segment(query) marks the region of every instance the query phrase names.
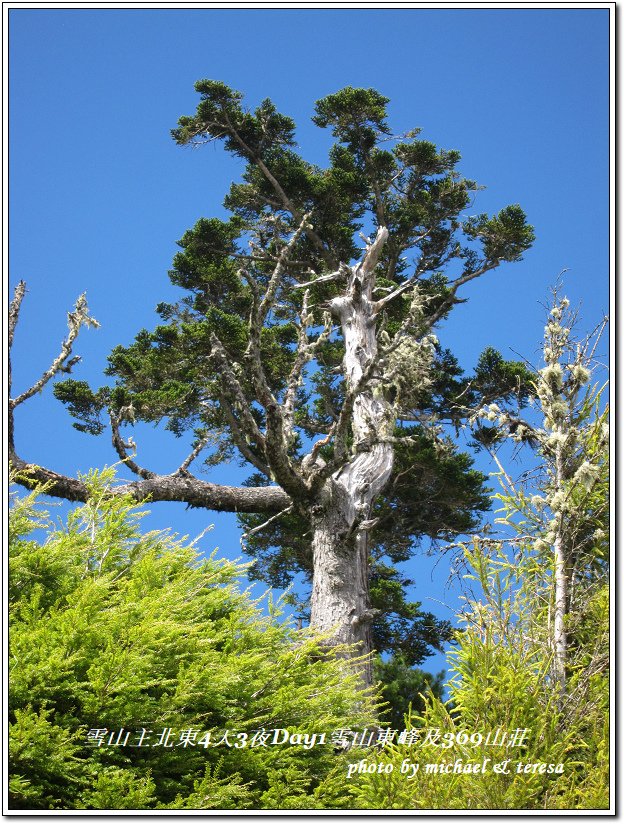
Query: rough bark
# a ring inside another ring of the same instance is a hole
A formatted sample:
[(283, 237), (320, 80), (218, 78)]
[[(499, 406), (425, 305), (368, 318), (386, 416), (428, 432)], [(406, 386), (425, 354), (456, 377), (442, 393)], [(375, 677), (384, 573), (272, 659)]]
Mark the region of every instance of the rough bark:
[[(327, 480), (314, 521), (313, 550), (313, 583), (311, 601), (311, 624), (320, 631), (330, 635), (334, 643), (357, 644), (362, 655), (372, 651), (371, 625), (374, 615), (370, 601), (368, 567), (369, 560), (368, 539), (372, 504), (390, 479), (393, 463), (393, 447), (388, 437), (394, 423), (392, 410), (372, 372), (378, 355), (374, 305), (372, 299), (375, 266), (388, 233), (382, 226), (374, 243), (370, 245), (362, 262), (351, 269), (346, 294), (332, 301), (332, 312), (340, 319), (345, 343), (344, 370), (347, 392), (355, 395), (350, 419), (352, 440), (351, 457)], [(371, 683), (372, 676), (369, 662), (363, 673), (365, 683)]]
[[(337, 508), (330, 508), (324, 516), (315, 520), (313, 543), (313, 563), (314, 573), (311, 600), (311, 625), (327, 636), (329, 645), (345, 644), (352, 645), (364, 656), (372, 651), (372, 637), (371, 622), (374, 616), (370, 603), (368, 572), (368, 544), (366, 531), (358, 530), (350, 536), (344, 516)], [(372, 684), (372, 669), (370, 660), (365, 660), (362, 666), (362, 677), (366, 685)]]
[[(215, 511), (249, 513), (276, 513), (286, 509), (292, 501), (280, 487), (235, 487), (209, 483), (183, 472), (169, 475), (155, 475), (150, 478), (117, 486), (111, 489), (111, 495), (130, 495), (136, 502), (165, 501), (183, 502), (189, 506), (211, 509)], [(86, 502), (89, 497), (88, 489), (83, 482), (37, 465), (28, 463), (17, 456), (14, 450), (9, 449), (9, 459), (12, 467), (19, 476), (16, 481), (29, 489), (41, 484), (46, 484), (46, 494), (71, 501)]]

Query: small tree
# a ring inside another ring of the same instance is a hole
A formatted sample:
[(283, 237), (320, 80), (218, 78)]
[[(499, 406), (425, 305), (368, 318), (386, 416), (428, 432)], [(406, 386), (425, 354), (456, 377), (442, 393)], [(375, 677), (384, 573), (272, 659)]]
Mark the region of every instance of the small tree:
[[(235, 581), (245, 568), (215, 557), (201, 558), (196, 547), (167, 533), (140, 533), (138, 522), (142, 514), (127, 498), (106, 494), (114, 475), (109, 471), (82, 479), (90, 491), (90, 502), (70, 513), (66, 523), (54, 528), (40, 509), (37, 493), (14, 499), (10, 513), (9, 576), (9, 796), (11, 809), (232, 809), (325, 807), (323, 779), (344, 762), (331, 745), (331, 731), (344, 728), (346, 718), (355, 729), (373, 722), (373, 705), (363, 693), (357, 673), (345, 674), (343, 661), (321, 654), (318, 638), (278, 622), (279, 609), (269, 603), (271, 615), (263, 614), (262, 604), (239, 590)], [(327, 743), (309, 748), (286, 744), (250, 746), (254, 733), (287, 728), (290, 735), (326, 732)], [(229, 743), (217, 744), (229, 728)], [(43, 541), (35, 530), (46, 529)]]
[(605, 586), (608, 569), (608, 406), (601, 407), (604, 387), (589, 383), (596, 366), (594, 357), (606, 320), (584, 341), (575, 340), (572, 334), (576, 318), (570, 311), (568, 298), (558, 299), (556, 292), (545, 329), (543, 352), (544, 365), (536, 374), (533, 391), (542, 419), (535, 426), (513, 419), (494, 405), (479, 411), (480, 416), (498, 423), (497, 440), (504, 432), (515, 441), (532, 440), (541, 460), (539, 473), (532, 476), (532, 494), (514, 484), (493, 453), (501, 471), (502, 499), (508, 521), (516, 523), (519, 531), (532, 540), (535, 551), (552, 564), (552, 582), (544, 580), (548, 595), (544, 603), (544, 618), (548, 627), (552, 666), (551, 674), (561, 693), (565, 694), (575, 620), (595, 594), (595, 588)]
[[(480, 442), (488, 444), (499, 465), (501, 519), (508, 532), (503, 538), (479, 537), (461, 547), (467, 585), (456, 649), (449, 654), (454, 673), (449, 683), (449, 700), (447, 704), (430, 694), (417, 723), (453, 737), (448, 748), (417, 749), (400, 745), (385, 752), (395, 769), (392, 776), (364, 777), (353, 792), (362, 807), (415, 807), (421, 809), (599, 809), (609, 808), (609, 685), (608, 484), (609, 479), (607, 410), (601, 403), (601, 388), (591, 382), (596, 348), (603, 326), (585, 341), (574, 341), (568, 300), (555, 298), (545, 329), (544, 366), (536, 372), (533, 394), (540, 422), (515, 421), (491, 404), (477, 413)], [(517, 442), (529, 439), (536, 445), (540, 461), (519, 483), (513, 481), (494, 452), (493, 445), (506, 436)], [(407, 783), (399, 771), (404, 759), (417, 760), (472, 763), (491, 757), (486, 773), (456, 773), (441, 776), (422, 769)], [(473, 744), (470, 733), (527, 730), (522, 745), (512, 749), (506, 744), (487, 750)], [(553, 764), (551, 771), (519, 770), (518, 764)], [(491, 764), (509, 759), (506, 769), (493, 770)]]
[[(295, 151), (294, 123), (266, 99), (253, 113), (242, 106), (242, 95), (219, 82), (202, 80), (195, 85), (202, 98), (194, 115), (182, 117), (172, 135), (181, 146), (221, 141), (228, 152), (244, 161), (243, 182), (233, 184), (224, 204), (231, 214), (229, 220), (202, 219), (182, 237), (170, 279), (190, 293), (176, 305), (158, 305), (163, 323), (152, 332), (142, 331), (131, 346), (114, 349), (108, 371), (117, 384), (94, 391), (83, 382), (70, 380), (56, 386), (55, 393), (78, 419), (80, 430), (101, 432), (101, 412), (108, 411), (115, 451), (140, 480), (123, 489), (140, 499), (184, 501), (194, 506), (294, 519), (297, 553), (294, 566), (311, 576), (311, 624), (338, 644), (358, 644), (365, 653), (373, 648), (372, 626), (379, 612), (370, 597), (371, 553), (374, 545), (385, 548), (393, 560), (411, 550), (415, 527), (437, 539), (474, 527), (476, 511), (484, 504), (481, 483), (462, 460), (442, 434), (441, 421), (458, 423), (458, 401), (504, 400), (522, 389), (523, 369), (487, 351), (471, 383), (463, 378), (454, 358), (440, 347), (433, 331), (458, 301), (461, 287), (507, 261), (517, 261), (534, 240), (520, 206), (508, 206), (495, 216), (463, 216), (478, 185), (455, 171), (461, 155), (417, 138), (418, 128), (397, 139), (387, 123), (387, 99), (374, 90), (346, 88), (317, 102), (314, 122), (337, 138), (325, 170), (307, 162)], [(120, 432), (122, 425), (164, 419), (175, 434), (194, 431), (194, 450), (173, 474), (161, 477), (141, 465)], [(234, 488), (200, 482), (188, 469), (201, 452), (210, 465), (237, 455), (258, 473), (250, 486)], [(89, 490), (76, 482), (38, 468), (28, 477), (49, 482), (49, 493), (84, 501)], [(11, 456), (17, 468), (25, 469), (10, 440)], [(281, 548), (278, 566), (294, 569)], [(425, 527), (422, 511), (435, 513)], [(11, 316), (17, 318), (18, 295)]]

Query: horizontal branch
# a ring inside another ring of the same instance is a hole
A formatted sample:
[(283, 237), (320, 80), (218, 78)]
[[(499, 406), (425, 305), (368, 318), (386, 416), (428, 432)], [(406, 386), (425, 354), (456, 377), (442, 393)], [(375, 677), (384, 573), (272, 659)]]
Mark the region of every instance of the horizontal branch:
[[(184, 472), (179, 474), (161, 475), (113, 487), (109, 493), (114, 496), (130, 495), (137, 503), (163, 501), (180, 502), (192, 507), (225, 512), (256, 513), (276, 513), (291, 505), (290, 497), (279, 487), (239, 487), (225, 486), (202, 481)], [(89, 498), (89, 490), (82, 480), (62, 475), (44, 467), (25, 462), (10, 449), (10, 463), (16, 474), (15, 481), (29, 490), (45, 484), (45, 494), (77, 502), (86, 502)]]
[(322, 283), (330, 282), (342, 278), (346, 278), (351, 272), (350, 268), (345, 264), (341, 264), (339, 270), (320, 276), (316, 277), (312, 280), (301, 283), (293, 284), (290, 288), (294, 290), (302, 289), (316, 286)]
[[(143, 476), (140, 480), (112, 487), (110, 494), (114, 496), (128, 495), (138, 503), (153, 501), (174, 501), (184, 503), (188, 506), (216, 511), (271, 514), (282, 511), (293, 502), (281, 487), (240, 487), (224, 486), (200, 480), (188, 473), (187, 467), (198, 452), (193, 451), (176, 472), (168, 475), (158, 475), (138, 466), (129, 455), (119, 432), (119, 418), (111, 416), (114, 446), (119, 456), (133, 471)], [(9, 404), (7, 434), (8, 456), (15, 482), (28, 489), (45, 486), (45, 494), (74, 502), (88, 502), (90, 495), (88, 487), (81, 479), (63, 475), (40, 465), (24, 461), (16, 452), (14, 444), (14, 408), (42, 388), (55, 373), (59, 371), (71, 353), (71, 347), (82, 325), (96, 325), (89, 315), (85, 299), (82, 295), (77, 302), (75, 311), (68, 314), (70, 333), (61, 348), (61, 353), (36, 384)], [(15, 291), (15, 296), (9, 308), (10, 343), (18, 320), (20, 305), (25, 292), (25, 284), (21, 281)], [(12, 355), (9, 349), (9, 369)]]

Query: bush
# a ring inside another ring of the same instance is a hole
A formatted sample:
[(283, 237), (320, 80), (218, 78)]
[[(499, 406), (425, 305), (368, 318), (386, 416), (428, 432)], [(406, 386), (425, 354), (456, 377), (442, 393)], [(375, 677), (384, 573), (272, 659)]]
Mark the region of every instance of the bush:
[[(322, 653), (319, 640), (278, 620), (280, 611), (268, 596), (268, 613), (235, 583), (244, 568), (227, 560), (202, 557), (195, 546), (164, 532), (139, 532), (140, 510), (128, 500), (108, 494), (113, 472), (90, 475), (91, 501), (72, 512), (61, 527), (53, 527), (42, 510), (38, 493), (13, 498), (10, 519), (9, 613), (10, 617), (10, 809), (227, 809), (324, 807), (324, 779), (344, 759), (331, 744), (330, 731), (348, 726), (366, 726), (375, 720), (370, 698), (358, 689), (358, 674), (345, 670), (345, 660)], [(306, 749), (303, 745), (249, 745), (256, 730), (283, 729), (296, 733), (327, 733), (327, 743)], [(230, 745), (214, 746), (228, 728)], [(35, 536), (45, 528), (43, 541)]]

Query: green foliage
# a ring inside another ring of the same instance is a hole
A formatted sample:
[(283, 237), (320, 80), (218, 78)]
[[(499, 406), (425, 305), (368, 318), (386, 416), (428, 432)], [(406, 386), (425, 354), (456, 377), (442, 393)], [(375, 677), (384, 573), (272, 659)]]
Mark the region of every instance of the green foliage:
[[(534, 238), (520, 206), (507, 206), (494, 216), (465, 217), (478, 185), (458, 172), (460, 154), (419, 138), (420, 128), (394, 137), (387, 116), (388, 99), (375, 90), (347, 87), (316, 102), (313, 123), (331, 132), (335, 140), (324, 167), (311, 164), (296, 152), (295, 123), (266, 99), (254, 111), (245, 107), (243, 95), (219, 81), (204, 79), (194, 85), (201, 98), (193, 115), (181, 117), (172, 135), (180, 146), (217, 141), (242, 163), (241, 179), (232, 185), (224, 203), (229, 219), (201, 218), (182, 237), (169, 275), (186, 293), (177, 303), (157, 305), (161, 323), (152, 331), (142, 330), (131, 344), (117, 346), (110, 355), (107, 374), (116, 384), (93, 392), (85, 383), (69, 380), (56, 385), (55, 392), (86, 433), (102, 432), (101, 413), (108, 407), (123, 428), (137, 422), (163, 423), (175, 435), (191, 434), (194, 446), (203, 444), (204, 467), (237, 458), (254, 472), (254, 485), (281, 483), (295, 501), (294, 510), (248, 541), (247, 549), (256, 560), (253, 575), (275, 586), (285, 586), (300, 573), (310, 580), (310, 512), (319, 505), (313, 494), (305, 501), (306, 456), (314, 439), (327, 439), (320, 455), (326, 462), (350, 452), (354, 440), (349, 425), (335, 435), (346, 395), (343, 334), (327, 313), (329, 302), (345, 290), (345, 267), (362, 257), (361, 231), (386, 227), (389, 235), (375, 270), (374, 301), (405, 289), (387, 304), (376, 320), (379, 348), (395, 334), (403, 339), (375, 376), (375, 392), (391, 406), (396, 443), (393, 478), (374, 504), (375, 529), (371, 533), (373, 597), (382, 609), (373, 628), (378, 651), (397, 651), (414, 664), (443, 642), (448, 630), (441, 621), (435, 631), (424, 633), (420, 613), (402, 597), (388, 610), (376, 588), (383, 568), (407, 559), (425, 536), (444, 541), (475, 529), (488, 505), (483, 476), (474, 470), (469, 456), (459, 453), (445, 433), (459, 427), (472, 407), (490, 401), (514, 407), (526, 399), (527, 370), (487, 349), (473, 376), (463, 374), (455, 358), (429, 335), (431, 324), (444, 319), (458, 300), (453, 287), (508, 261), (519, 260)], [(282, 409), (296, 384), (295, 415), (288, 437), (268, 419), (267, 391)], [(255, 528), (265, 517), (242, 518), (245, 528)], [(287, 455), (275, 456), (285, 441)]]
[(378, 611), (372, 623), (373, 641), (375, 650), (397, 656), (398, 660), (410, 666), (420, 665), (431, 653), (431, 649), (442, 651), (446, 642), (452, 638), (452, 628), (449, 622), (421, 609), (422, 603), (407, 601), (405, 593), (408, 587), (412, 587), (414, 582), (400, 574), (397, 570), (378, 561), (371, 563), (370, 576), (370, 590), (372, 607)]
[[(234, 184), (225, 204), (232, 214), (228, 221), (202, 218), (179, 241), (182, 251), (175, 256), (171, 280), (191, 293), (178, 304), (159, 304), (159, 312), (165, 323), (152, 332), (140, 331), (134, 344), (115, 348), (107, 371), (128, 394), (123, 404), (111, 399), (113, 408), (132, 403), (136, 420), (158, 421), (164, 418), (177, 435), (188, 429), (213, 430), (232, 444), (228, 421), (224, 414), (214, 362), (208, 357), (210, 336), (216, 332), (233, 364), (239, 360), (249, 341), (247, 328), (254, 289), (266, 287), (276, 258), (296, 224), (296, 215), (311, 210), (316, 241), (304, 231), (295, 244), (270, 317), (266, 319), (262, 342), (263, 364), (272, 390), (281, 395), (292, 363), (304, 290), (291, 288), (309, 277), (310, 266), (319, 275), (330, 265), (349, 262), (359, 256), (357, 234), (365, 214), (380, 222), (381, 210), (391, 234), (376, 276), (379, 288), (393, 288), (417, 274), (426, 303), (425, 314), (437, 313), (448, 296), (447, 280), (439, 270), (454, 260), (467, 260), (467, 271), (502, 260), (514, 260), (532, 243), (532, 232), (518, 206), (506, 207), (497, 217), (459, 220), (475, 182), (460, 178), (454, 169), (460, 158), (458, 151), (437, 150), (432, 142), (417, 140), (418, 129), (383, 151), (377, 143), (391, 133), (386, 121), (387, 99), (374, 90), (346, 88), (317, 102), (315, 124), (332, 129), (337, 141), (330, 153), (330, 165), (324, 170), (306, 163), (288, 147), (294, 146), (294, 123), (266, 99), (253, 113), (242, 107), (243, 95), (218, 81), (202, 80), (195, 85), (201, 97), (195, 116), (181, 118), (173, 134), (179, 144), (223, 139), (225, 149), (246, 160), (242, 184)], [(338, 336), (319, 347), (309, 372), (311, 385), (300, 394), (301, 435), (326, 430), (334, 410), (327, 407), (328, 397), (340, 402), (342, 390), (332, 371), (344, 354)], [(55, 392), (86, 432), (100, 432), (99, 414), (110, 399), (105, 390), (91, 393), (83, 382), (67, 381), (57, 385)], [(336, 283), (326, 283), (312, 288), (310, 312), (315, 323), (321, 325), (324, 302), (336, 292)], [(390, 303), (386, 313), (387, 330), (396, 329), (409, 313), (410, 301), (406, 298)], [(435, 386), (442, 387), (453, 365), (442, 356), (436, 364)], [(238, 376), (254, 406), (254, 390), (243, 374)], [(433, 404), (447, 411), (453, 400), (447, 394)], [(406, 269), (408, 252), (419, 260), (416, 270)], [(505, 394), (510, 390), (490, 379), (490, 389)], [(454, 383), (459, 395), (470, 383), (465, 379)], [(482, 242), (484, 254), (480, 255), (473, 241)]]
[[(195, 546), (165, 533), (139, 531), (140, 510), (125, 499), (109, 494), (112, 472), (90, 475), (91, 501), (70, 513), (65, 524), (54, 528), (41, 510), (37, 494), (14, 498), (10, 516), (9, 618), (10, 622), (10, 803), (12, 809), (249, 809), (280, 803), (286, 808), (306, 807), (309, 792), (318, 791), (315, 802), (322, 806), (322, 783), (338, 761), (330, 744), (307, 749), (294, 745), (237, 748), (196, 746), (171, 747), (153, 746), (163, 728), (172, 728), (175, 744), (182, 730), (211, 731), (215, 742), (226, 728), (250, 734), (257, 729), (287, 728), (293, 733), (331, 732), (346, 723), (365, 726), (373, 721), (371, 705), (359, 689), (358, 674), (347, 670), (344, 660), (322, 652), (319, 640), (278, 621), (279, 607), (272, 604), (269, 617), (262, 614), (261, 603), (236, 587), (243, 567), (214, 557), (202, 558)], [(90, 729), (140, 731), (144, 726), (153, 732), (149, 746), (96, 746), (86, 738)], [(283, 776), (293, 774), (290, 794)], [(36, 536), (41, 528), (47, 530), (43, 542)]]
[(73, 423), (74, 427), (80, 431), (95, 435), (100, 434), (104, 431), (105, 427), (101, 420), (101, 415), (108, 405), (110, 392), (103, 388), (94, 393), (85, 381), (77, 381), (73, 379), (68, 379), (54, 385), (54, 394), (57, 399), (66, 404), (69, 412), (79, 422)]
[[(455, 647), (449, 654), (453, 674), (446, 703), (431, 691), (411, 721), (415, 728), (433, 729), (455, 737), (449, 748), (394, 745), (384, 748), (383, 760), (395, 768), (387, 774), (356, 775), (352, 788), (356, 804), (362, 808), (463, 809), (601, 810), (609, 808), (609, 616), (608, 543), (609, 512), (608, 409), (601, 404), (601, 388), (591, 384), (592, 358), (601, 334), (580, 342), (572, 338), (567, 299), (556, 300), (545, 327), (544, 366), (536, 375), (532, 391), (544, 425), (529, 427), (541, 461), (522, 483), (514, 483), (500, 465), (499, 520), (508, 533), (502, 538), (477, 538), (462, 547), (466, 600)], [(561, 650), (554, 623), (558, 574), (554, 541), (558, 539), (565, 561), (565, 641)], [(471, 746), (469, 734), (526, 729), (526, 740), (518, 748)], [(520, 424), (492, 405), (483, 409), (499, 436), (521, 441)], [(426, 763), (480, 763), (484, 757), (492, 758), (484, 774), (453, 772), (443, 775), (427, 772)], [(409, 779), (399, 771), (406, 758), (421, 766)], [(560, 677), (556, 660), (563, 655), (565, 678)], [(510, 758), (506, 772), (492, 768)], [(539, 765), (525, 773), (526, 763)]]
[(491, 218), (486, 215), (470, 218), (465, 224), (464, 229), (470, 236), (482, 238), (485, 256), (487, 260), (505, 260), (512, 261), (521, 259), (521, 255), (533, 242), (535, 238), (532, 227), (526, 225), (525, 215), (520, 206), (516, 204), (507, 207)]
[(424, 710), (427, 695), (432, 695), (439, 699), (443, 697), (444, 681), (444, 671), (434, 675), (409, 665), (399, 653), (386, 661), (378, 658), (375, 664), (375, 678), (381, 683), (381, 696), (387, 705), (380, 715), (381, 720), (392, 729), (401, 730), (405, 729), (405, 718), (410, 717), (414, 718)]
[(391, 133), (386, 121), (386, 104), (390, 101), (372, 89), (356, 89), (348, 87), (333, 95), (329, 95), (316, 103), (316, 115), (312, 122), (321, 127), (333, 126), (332, 133), (356, 155), (364, 156), (373, 149), (380, 135), (387, 135)]
[[(454, 674), (447, 703), (429, 691), (423, 710), (417, 710), (410, 726), (455, 737), (452, 746), (387, 745), (377, 760), (394, 765), (391, 774), (355, 776), (352, 780), (357, 806), (366, 809), (468, 810), (559, 809), (604, 809), (609, 806), (608, 739), (608, 677), (595, 668), (606, 652), (605, 635), (608, 630), (607, 589), (601, 591), (601, 608), (594, 610), (593, 634), (584, 651), (593, 664), (579, 665), (566, 702), (562, 706), (552, 683), (545, 627), (541, 614), (539, 593), (535, 593), (535, 556), (530, 553), (509, 553), (498, 543), (476, 541), (464, 550), (468, 579), (474, 581), (481, 595), (469, 595), (456, 650), (450, 654)], [(518, 748), (474, 746), (468, 741), (462, 744), (462, 734), (495, 732), (499, 728), (506, 731), (527, 730), (525, 743)], [(491, 758), (484, 774), (427, 774), (426, 764), (446, 763), (481, 764), (484, 758)], [(562, 772), (517, 772), (519, 764), (563, 764)], [(405, 759), (420, 764), (418, 772), (409, 779), (399, 771)], [(494, 771), (493, 764), (500, 764), (508, 758), (507, 773)]]

